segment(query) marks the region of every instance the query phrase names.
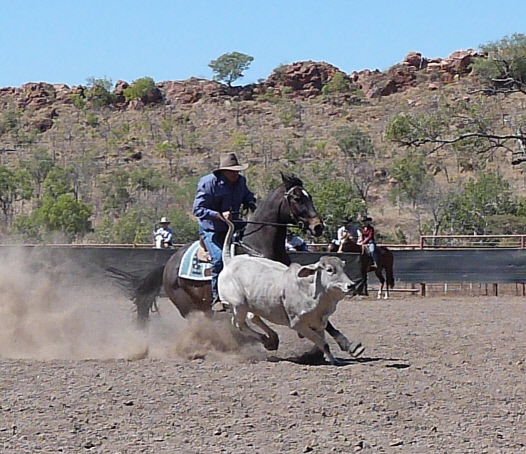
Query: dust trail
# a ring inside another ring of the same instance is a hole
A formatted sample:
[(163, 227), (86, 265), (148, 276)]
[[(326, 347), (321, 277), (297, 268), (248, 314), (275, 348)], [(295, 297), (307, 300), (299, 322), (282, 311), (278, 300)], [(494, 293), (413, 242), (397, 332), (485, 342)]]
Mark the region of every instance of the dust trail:
[(149, 357), (158, 359), (181, 358), (187, 359), (200, 358), (220, 359), (237, 357), (237, 360), (249, 360), (261, 357), (261, 351), (234, 332), (227, 320), (212, 320), (205, 316), (195, 317), (189, 321), (183, 320), (170, 302), (165, 301), (161, 317), (154, 315), (147, 331), (140, 331), (136, 328), (132, 304), (111, 281), (102, 279), (78, 263), (58, 261), (51, 251), (44, 248), (40, 251), (19, 248), (1, 251), (0, 274), (0, 358), (49, 360), (54, 359), (138, 359)]
[(216, 361), (257, 361), (266, 359), (266, 355), (261, 345), (240, 333), (230, 322), (231, 314), (215, 314), (213, 318), (202, 313), (197, 313), (189, 317), (189, 320), (183, 320), (170, 302), (163, 301), (165, 307), (161, 308), (162, 312), (161, 318), (153, 317), (150, 323), (149, 332), (150, 344), (149, 357), (156, 358), (165, 358), (204, 359)]

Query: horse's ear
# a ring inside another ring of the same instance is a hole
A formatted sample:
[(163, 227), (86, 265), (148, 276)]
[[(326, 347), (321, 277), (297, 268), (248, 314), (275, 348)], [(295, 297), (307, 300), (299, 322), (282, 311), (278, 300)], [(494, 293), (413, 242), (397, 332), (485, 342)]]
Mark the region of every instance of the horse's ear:
[(300, 178), (293, 174), (283, 173), (285, 172), (280, 172), (281, 174), (282, 180), (287, 190), (295, 186), (298, 186), (303, 187), (303, 183)]

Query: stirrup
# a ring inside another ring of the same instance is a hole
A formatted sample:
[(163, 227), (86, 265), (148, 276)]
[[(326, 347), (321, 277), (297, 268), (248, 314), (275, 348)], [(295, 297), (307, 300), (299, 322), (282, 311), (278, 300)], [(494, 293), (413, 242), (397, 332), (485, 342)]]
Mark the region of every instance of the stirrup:
[(213, 312), (225, 312), (227, 311), (227, 307), (217, 296), (212, 302), (211, 308)]

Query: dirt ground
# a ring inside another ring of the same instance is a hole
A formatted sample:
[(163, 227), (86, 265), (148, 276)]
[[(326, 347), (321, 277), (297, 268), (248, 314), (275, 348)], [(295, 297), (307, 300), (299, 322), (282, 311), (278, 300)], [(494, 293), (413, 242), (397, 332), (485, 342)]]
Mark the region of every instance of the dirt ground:
[[(107, 288), (103, 292), (85, 289), (83, 293), (57, 294), (56, 282), (15, 281), (0, 282), (3, 291), (0, 309), (0, 453), (64, 452), (117, 453), (437, 453), (526, 453), (525, 413), (526, 409), (525, 351), (526, 297), (421, 297), (398, 294), (388, 301), (369, 298), (343, 300), (331, 321), (350, 337), (366, 344), (366, 354), (342, 367), (294, 362), (310, 345), (285, 328), (278, 328), (282, 342), (273, 358), (258, 345), (244, 343), (222, 318), (214, 321), (199, 317), (188, 323), (180, 319), (169, 302), (161, 300), (161, 316), (155, 315), (146, 334), (133, 328), (130, 303)], [(337, 352), (341, 359), (349, 355)]]

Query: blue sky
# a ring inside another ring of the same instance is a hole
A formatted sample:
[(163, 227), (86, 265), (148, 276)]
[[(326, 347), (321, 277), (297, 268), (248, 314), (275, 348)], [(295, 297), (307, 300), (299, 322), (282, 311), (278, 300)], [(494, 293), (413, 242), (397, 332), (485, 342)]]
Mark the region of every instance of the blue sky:
[(238, 51), (255, 57), (250, 68), (236, 84), (248, 84), (268, 77), (277, 66), (303, 60), (326, 61), (348, 73), (365, 69), (386, 69), (402, 60), (409, 51), (418, 51), (427, 57), (445, 57), (455, 50), (473, 48), (515, 33), (526, 33), (526, 1), (465, 0), (432, 2), (424, 0), (369, 1), (335, 0), (318, 1), (306, 0), (185, 0), (140, 1), (136, 0), (47, 0), (0, 0), (0, 35), (2, 63), (0, 69), (0, 87), (17, 87), (27, 82), (65, 83), (71, 86), (83, 84), (91, 77), (131, 82), (142, 77), (151, 77), (157, 82), (168, 80), (183, 80), (193, 76), (212, 79), (213, 75), (207, 63), (227, 52)]

